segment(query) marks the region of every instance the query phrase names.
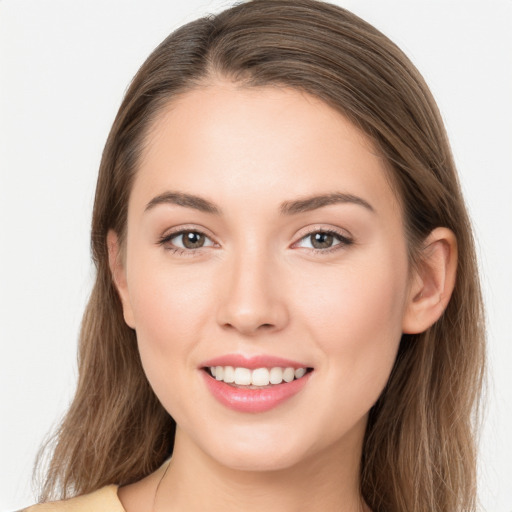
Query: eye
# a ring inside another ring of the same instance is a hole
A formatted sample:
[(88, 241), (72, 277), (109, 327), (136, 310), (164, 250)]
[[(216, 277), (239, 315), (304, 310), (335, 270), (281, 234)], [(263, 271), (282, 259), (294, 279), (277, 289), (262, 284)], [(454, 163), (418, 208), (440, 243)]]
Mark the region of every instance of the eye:
[(344, 246), (352, 244), (352, 240), (334, 231), (326, 230), (319, 230), (312, 232), (300, 239), (295, 245), (297, 247), (308, 248), (316, 250), (328, 250), (338, 246)]
[(172, 249), (189, 250), (199, 249), (205, 247), (213, 246), (214, 242), (202, 232), (194, 230), (181, 230), (183, 231), (176, 232), (166, 236), (159, 242), (162, 244), (170, 244)]

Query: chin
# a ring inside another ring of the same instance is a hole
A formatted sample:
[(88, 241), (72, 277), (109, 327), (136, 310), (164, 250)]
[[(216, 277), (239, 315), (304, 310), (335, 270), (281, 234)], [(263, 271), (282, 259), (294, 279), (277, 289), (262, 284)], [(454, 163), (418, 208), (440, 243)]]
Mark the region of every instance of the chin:
[(233, 470), (251, 472), (268, 472), (288, 469), (296, 465), (301, 461), (301, 457), (296, 453), (276, 453), (274, 450), (267, 453), (257, 452), (251, 452), (223, 453), (215, 457), (218, 462), (222, 465)]
[(307, 444), (305, 440), (301, 443), (292, 436), (274, 436), (253, 431), (247, 435), (234, 435), (227, 439), (219, 440), (209, 445), (206, 453), (221, 465), (234, 470), (245, 471), (256, 471), (260, 472), (284, 470), (297, 465), (306, 455), (304, 448)]

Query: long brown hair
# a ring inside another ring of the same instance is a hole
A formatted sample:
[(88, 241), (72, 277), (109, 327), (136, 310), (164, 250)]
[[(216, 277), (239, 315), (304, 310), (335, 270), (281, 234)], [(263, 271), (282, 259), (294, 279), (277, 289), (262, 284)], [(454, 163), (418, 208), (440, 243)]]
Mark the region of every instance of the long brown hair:
[(484, 372), (484, 335), (483, 312), (472, 233), (445, 131), (438, 109), (422, 77), (404, 54), (383, 34), (350, 12), (330, 4), (309, 0), (253, 0), (183, 26), (162, 42), (141, 67), (127, 91), (108, 138), (100, 167), (92, 223), (92, 251), (98, 274), (83, 320), (79, 349), (79, 379), (75, 398), (51, 444), (53, 452), (40, 500), (86, 493), (111, 483), (124, 484), (134, 482), (155, 470), (172, 453), (175, 425), (150, 388), (139, 359), (134, 331), (127, 327), (109, 269), (106, 236), (110, 228), (122, 237), (126, 229), (127, 205), (132, 182), (148, 131), (159, 112), (176, 96), (207, 83), (215, 76), (222, 76), (247, 87), (271, 85), (288, 86), (316, 96), (347, 117), (373, 140), (388, 163), (392, 182), (403, 205), (411, 261), (415, 260), (420, 245), (433, 228), (445, 225), (456, 234), (459, 257), (455, 289), (445, 313), (428, 331), (417, 335), (404, 335), (389, 382), (369, 416), (361, 463), (361, 494), (373, 511), (470, 511), (476, 508), (475, 416)]

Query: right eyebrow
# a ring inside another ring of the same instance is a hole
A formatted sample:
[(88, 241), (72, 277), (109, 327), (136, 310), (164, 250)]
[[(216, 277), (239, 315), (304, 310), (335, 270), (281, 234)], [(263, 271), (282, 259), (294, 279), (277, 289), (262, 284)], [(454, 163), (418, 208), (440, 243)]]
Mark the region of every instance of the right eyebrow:
[(172, 204), (184, 207), (198, 210), (202, 212), (219, 215), (221, 214), (221, 210), (211, 202), (201, 197), (181, 192), (167, 191), (151, 199), (145, 208), (145, 212), (146, 212), (161, 204)]

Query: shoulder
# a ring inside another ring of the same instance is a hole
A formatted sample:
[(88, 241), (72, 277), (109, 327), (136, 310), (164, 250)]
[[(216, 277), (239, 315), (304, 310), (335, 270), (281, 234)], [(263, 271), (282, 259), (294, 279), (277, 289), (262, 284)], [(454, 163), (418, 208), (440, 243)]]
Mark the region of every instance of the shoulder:
[(88, 512), (92, 511), (99, 512), (126, 512), (118, 498), (117, 492), (118, 486), (114, 485), (109, 485), (91, 493), (65, 500), (38, 504), (27, 508), (19, 512)]

